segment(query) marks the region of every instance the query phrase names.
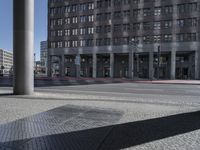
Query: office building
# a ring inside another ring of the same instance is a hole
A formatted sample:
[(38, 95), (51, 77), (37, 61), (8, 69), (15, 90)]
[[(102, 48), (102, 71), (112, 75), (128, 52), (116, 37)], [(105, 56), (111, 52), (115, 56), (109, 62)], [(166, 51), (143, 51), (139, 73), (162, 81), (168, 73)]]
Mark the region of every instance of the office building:
[(163, 79), (200, 79), (200, 38), (199, 34), (200, 24), (200, 0), (72, 0), (48, 0), (48, 60), (49, 76), (59, 76), (63, 77), (68, 76), (97, 77), (132, 78), (147, 78), (152, 79), (156, 78)]
[(1, 49), (0, 50), (0, 76), (7, 76), (12, 75), (13, 71), (13, 54), (12, 52)]
[(41, 74), (47, 76), (47, 69), (48, 65), (47, 67), (48, 54), (47, 41), (42, 41), (40, 44), (40, 60), (41, 70)]

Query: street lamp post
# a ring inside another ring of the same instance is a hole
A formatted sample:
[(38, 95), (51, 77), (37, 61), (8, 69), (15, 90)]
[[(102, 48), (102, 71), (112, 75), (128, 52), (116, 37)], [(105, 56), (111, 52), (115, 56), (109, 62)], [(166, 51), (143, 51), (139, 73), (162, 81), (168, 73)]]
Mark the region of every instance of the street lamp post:
[[(131, 55), (131, 69), (130, 67), (131, 71), (131, 77), (132, 81), (134, 78), (134, 51), (136, 47), (136, 43), (134, 38), (132, 38), (130, 42), (131, 48), (131, 53), (130, 51)], [(129, 57), (129, 59), (130, 59), (130, 58)]]
[(160, 56), (161, 54), (160, 45), (158, 45), (158, 56), (157, 69), (157, 78), (159, 81), (160, 75)]
[(134, 69), (135, 71), (134, 66), (134, 54), (137, 50), (139, 48), (137, 44), (138, 40), (137, 42), (133, 37), (130, 42), (131, 47), (132, 45), (131, 50), (131, 60), (132, 58), (131, 65), (131, 78), (134, 79)]

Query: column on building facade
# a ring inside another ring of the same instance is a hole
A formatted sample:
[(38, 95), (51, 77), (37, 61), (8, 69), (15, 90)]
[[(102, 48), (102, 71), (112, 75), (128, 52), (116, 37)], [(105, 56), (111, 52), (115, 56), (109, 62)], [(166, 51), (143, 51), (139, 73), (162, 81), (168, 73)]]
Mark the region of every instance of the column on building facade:
[(96, 78), (97, 76), (97, 54), (95, 53), (93, 53), (93, 78)]
[(129, 53), (129, 77), (130, 79), (134, 79), (134, 58), (133, 60), (134, 55), (132, 49)]
[(200, 53), (197, 49), (197, 51), (195, 51), (195, 78), (196, 80), (200, 79)]
[(81, 63), (81, 58), (80, 54), (78, 54), (76, 55), (76, 59), (79, 59), (80, 60), (77, 60), (76, 67), (76, 77), (79, 78), (80, 77)]
[(110, 77), (113, 78), (114, 78), (114, 53), (110, 53)]
[(154, 63), (154, 52), (151, 50), (149, 53), (149, 79), (152, 80), (153, 80), (154, 72), (153, 61)]
[(48, 60), (47, 67), (48, 65), (47, 70), (47, 76), (50, 77), (51, 77), (51, 55), (48, 55), (48, 59), (47, 62)]
[(170, 79), (174, 80), (176, 77), (176, 52), (177, 51), (173, 50), (171, 52), (171, 68), (170, 75)]
[(65, 56), (64, 53), (61, 57), (61, 77), (65, 77)]
[(13, 3), (13, 42), (14, 56), (13, 54), (14, 60), (14, 86), (13, 90), (14, 94), (21, 95), (28, 95), (33, 94), (34, 90), (34, 0), (14, 0)]

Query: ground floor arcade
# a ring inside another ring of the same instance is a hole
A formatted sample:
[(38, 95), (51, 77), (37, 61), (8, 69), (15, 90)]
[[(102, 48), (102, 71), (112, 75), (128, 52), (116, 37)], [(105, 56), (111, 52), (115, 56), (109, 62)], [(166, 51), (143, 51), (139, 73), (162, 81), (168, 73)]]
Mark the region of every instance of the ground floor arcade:
[(195, 51), (189, 52), (164, 52), (160, 54), (154, 52), (133, 53), (135, 54), (127, 53), (112, 53), (90, 54), (80, 54), (76, 55), (71, 54), (65, 55), (54, 55), (49, 57), (50, 63), (50, 77), (78, 77), (111, 78), (115, 78), (148, 79), (199, 79), (199, 65), (196, 57), (197, 53)]

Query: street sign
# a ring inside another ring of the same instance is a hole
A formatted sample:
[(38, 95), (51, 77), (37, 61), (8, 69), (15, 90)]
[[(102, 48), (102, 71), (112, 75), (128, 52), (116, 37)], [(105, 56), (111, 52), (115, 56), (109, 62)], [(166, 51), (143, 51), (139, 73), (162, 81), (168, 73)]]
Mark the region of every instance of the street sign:
[(78, 65), (80, 65), (80, 56), (76, 56), (75, 60), (75, 64)]

